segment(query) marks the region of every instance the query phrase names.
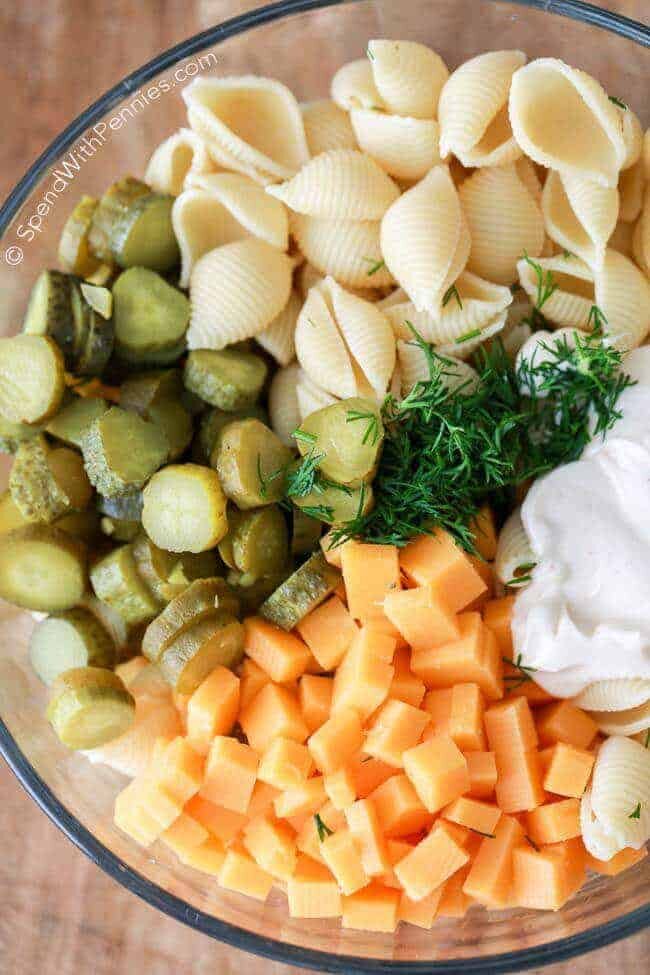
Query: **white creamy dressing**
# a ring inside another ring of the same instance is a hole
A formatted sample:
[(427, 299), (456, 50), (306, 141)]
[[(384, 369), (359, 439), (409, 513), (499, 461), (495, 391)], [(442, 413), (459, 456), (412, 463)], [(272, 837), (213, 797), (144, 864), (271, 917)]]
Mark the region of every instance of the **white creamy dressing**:
[(526, 666), (537, 668), (534, 680), (556, 697), (572, 697), (596, 680), (627, 677), (650, 678), (650, 346), (631, 351), (625, 358), (623, 367), (638, 384), (625, 390), (618, 401), (623, 416), (605, 436), (592, 441), (579, 460), (556, 469), (535, 482), (522, 505), (522, 520), (537, 560), (530, 584), (517, 596), (513, 619), (514, 646)]

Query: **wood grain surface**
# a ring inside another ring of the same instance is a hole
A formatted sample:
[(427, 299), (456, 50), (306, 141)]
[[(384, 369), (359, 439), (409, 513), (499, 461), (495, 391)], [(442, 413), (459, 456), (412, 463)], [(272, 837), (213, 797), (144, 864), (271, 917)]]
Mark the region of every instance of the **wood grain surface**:
[[(212, 941), (159, 914), (111, 880), (70, 844), (24, 793), (3, 763), (0, 767), (0, 901), (0, 975), (209, 975), (289, 975), (299, 970), (246, 955)], [(237, 0), (41, 0), (3, 1), (0, 11), (0, 89), (3, 93), (0, 153), (0, 200), (5, 197), (19, 176), (65, 124), (120, 78), (175, 42), (258, 4)], [(545, 970), (550, 975), (626, 975), (646, 971), (650, 949), (650, 931), (627, 941)], [(648, 20), (650, 0), (610, 0), (606, 5), (638, 20)]]

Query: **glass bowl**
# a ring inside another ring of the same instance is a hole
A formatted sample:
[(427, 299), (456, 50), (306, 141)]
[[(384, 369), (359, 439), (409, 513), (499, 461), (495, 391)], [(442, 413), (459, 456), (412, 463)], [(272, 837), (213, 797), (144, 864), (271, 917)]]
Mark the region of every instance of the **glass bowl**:
[[(81, 193), (99, 194), (114, 178), (125, 173), (141, 174), (152, 149), (184, 121), (180, 89), (193, 77), (204, 72), (268, 74), (283, 80), (303, 100), (326, 96), (330, 77), (343, 62), (362, 56), (369, 38), (386, 36), (420, 40), (439, 51), (451, 67), (489, 48), (523, 48), (530, 57), (553, 54), (596, 75), (611, 93), (626, 99), (648, 126), (650, 107), (647, 100), (650, 28), (576, 0), (504, 2), (492, 0), (367, 0), (355, 3), (332, 0), (291, 0), (251, 12), (214, 27), (172, 48), (121, 81), (59, 135), (20, 181), (0, 211), (0, 335), (18, 331), (28, 292), (40, 269), (55, 263), (60, 228)], [(325, 971), (372, 972), (505, 972), (537, 966), (589, 951), (631, 934), (650, 924), (650, 859), (614, 879), (595, 878), (559, 913), (469, 911), (464, 920), (439, 920), (431, 933), (403, 925), (393, 937), (340, 930), (338, 923), (289, 919), (283, 895), (276, 891), (266, 905), (219, 889), (208, 877), (181, 866), (165, 848), (144, 851), (112, 825), (112, 799), (125, 780), (109, 769), (90, 765), (85, 758), (62, 749), (44, 718), (45, 691), (27, 665), (26, 645), (33, 621), (29, 614), (4, 605), (0, 610), (0, 750), (27, 791), (64, 833), (109, 875), (162, 911), (203, 933), (260, 955)]]

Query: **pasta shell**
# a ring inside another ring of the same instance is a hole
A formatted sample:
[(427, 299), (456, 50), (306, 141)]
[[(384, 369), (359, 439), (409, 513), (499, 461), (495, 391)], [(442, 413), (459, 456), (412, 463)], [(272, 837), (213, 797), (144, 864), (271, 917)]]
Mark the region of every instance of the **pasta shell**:
[(397, 287), (384, 297), (377, 302), (378, 306), (383, 310), (387, 309), (395, 305), (404, 303), (408, 301), (408, 297), (405, 292), (401, 287)]
[(621, 169), (626, 170), (633, 166), (641, 158), (643, 153), (644, 135), (642, 126), (638, 117), (629, 107), (623, 109), (618, 106), (615, 106), (620, 116), (623, 132), (623, 138), (626, 150), (626, 154)]
[(536, 258), (541, 254), (545, 237), (544, 223), (540, 207), (520, 179), (513, 165), (480, 169), (464, 182), (458, 191), (471, 236), (471, 249), (467, 266), (470, 270), (483, 277), (503, 285), (510, 285), (517, 280), (517, 262), (525, 252)]
[(297, 363), (293, 363), (276, 371), (270, 384), (268, 398), (268, 407), (271, 426), (282, 442), (288, 446), (295, 447), (295, 442), (292, 437), (292, 433), (300, 424), (301, 420), (297, 392), (297, 383), (302, 371)]
[(296, 354), (301, 366), (312, 382), (329, 394), (341, 399), (356, 396), (357, 386), (348, 351), (336, 325), (333, 313), (328, 304), (321, 285), (311, 289), (298, 317), (295, 333)]
[(330, 88), (331, 97), (338, 106), (345, 111), (349, 111), (355, 108), (380, 109), (386, 108), (374, 82), (372, 66), (368, 59), (362, 58), (345, 64), (337, 71), (332, 80)]
[(384, 313), (375, 305), (347, 292), (331, 279), (328, 279), (329, 295), (335, 318), (340, 332), (351, 355), (358, 365), (363, 375), (377, 398), (383, 398), (395, 366), (396, 356), (396, 345), (390, 322)]
[(634, 259), (639, 267), (644, 271), (646, 275), (650, 275), (650, 187), (647, 187), (644, 196), (644, 205), (635, 227), (633, 235), (632, 246)]
[(592, 797), (591, 788), (588, 788), (583, 795), (580, 804), (580, 824), (583, 843), (588, 853), (600, 860), (608, 861), (622, 848), (617, 840), (606, 831), (594, 815), (592, 807)]
[(439, 127), (436, 121), (404, 117), (363, 109), (353, 109), (349, 115), (357, 141), (361, 149), (378, 163), (386, 173), (400, 179), (416, 181), (422, 178), (432, 167), (440, 162), (438, 143)]
[[(526, 585), (530, 575), (530, 566), (535, 563), (536, 559), (523, 525), (520, 509), (515, 509), (504, 524), (499, 535), (494, 565), (494, 569), (499, 580), (505, 585), (520, 588)], [(517, 579), (518, 574), (524, 581), (518, 583)]]
[(223, 349), (228, 345), (257, 335), (281, 312), (289, 299), (292, 277), (292, 263), (289, 257), (266, 242), (256, 238), (246, 238), (217, 248), (204, 255), (195, 265), (190, 280), (191, 315), (186, 337), (188, 349)]
[(617, 711), (595, 710), (590, 711), (590, 715), (596, 722), (603, 733), (610, 735), (632, 735), (650, 729), (650, 700), (634, 708)]
[(300, 268), (297, 274), (297, 281), (299, 289), (303, 299), (305, 299), (310, 289), (323, 280), (323, 274), (308, 261), (306, 260)]
[(252, 236), (258, 237), (281, 250), (286, 250), (288, 245), (288, 218), (285, 208), (277, 201), (267, 196), (261, 187), (245, 176), (231, 173), (209, 174), (196, 181), (195, 188), (186, 190), (178, 196), (172, 209), (172, 223), (181, 254), (181, 268), (180, 283), (182, 287), (187, 287), (192, 269), (197, 260), (209, 251), (224, 244)]
[(629, 350), (642, 344), (650, 331), (650, 282), (631, 260), (610, 248), (606, 252), (602, 269), (595, 276), (595, 291), (596, 303), (605, 315), (607, 322), (607, 334), (620, 350)]
[(619, 219), (628, 222), (636, 221), (643, 207), (645, 180), (643, 159), (639, 159), (635, 164), (621, 173), (618, 188), (620, 199)]
[(650, 181), (650, 129), (645, 131), (643, 143), (642, 155), (644, 166), (644, 172), (646, 180)]
[(441, 57), (431, 49), (417, 42), (380, 39), (369, 41), (368, 50), (375, 85), (388, 111), (393, 114), (421, 119), (435, 119), (441, 90), (449, 75), (448, 69)]
[(572, 702), (577, 706), (586, 710), (610, 712), (617, 712), (640, 706), (650, 700), (650, 680), (637, 678), (620, 678), (597, 681), (587, 686)]
[[(614, 736), (607, 739), (599, 749), (592, 775), (591, 800), (593, 814), (608, 834), (614, 837), (621, 848), (627, 845), (639, 850), (650, 836), (650, 751), (628, 737)], [(629, 816), (639, 806), (639, 818)]]
[(301, 422), (312, 413), (319, 409), (323, 408), (336, 402), (336, 398), (316, 385), (305, 372), (301, 370), (296, 389)]
[[(425, 382), (430, 379), (429, 362), (423, 350), (417, 343), (411, 341), (399, 341), (397, 345), (398, 363), (401, 386), (401, 395), (405, 397), (418, 382)], [(475, 369), (467, 363), (446, 355), (442, 374), (445, 385), (452, 390), (462, 388), (469, 393), (474, 389), (478, 381), (478, 375)]]
[(323, 219), (294, 214), (291, 221), (291, 228), (301, 250), (309, 262), (324, 275), (329, 274), (345, 287), (364, 288), (384, 287), (393, 283), (393, 277), (384, 265), (380, 245), (380, 223), (376, 221), (353, 221)]
[(185, 180), (195, 175), (213, 172), (216, 167), (208, 152), (205, 144), (199, 135), (190, 129), (182, 128), (157, 147), (150, 159), (145, 172), (145, 180), (156, 192), (178, 196), (184, 188)]
[(286, 366), (295, 358), (295, 330), (298, 316), (303, 304), (302, 298), (296, 291), (292, 290), (288, 302), (276, 318), (262, 331), (256, 335), (256, 341), (266, 351), (282, 366)]
[(633, 243), (635, 228), (635, 223), (629, 223), (619, 220), (609, 240), (609, 246), (619, 252), (630, 258), (634, 258)]
[[(587, 338), (590, 333), (574, 328), (560, 328), (552, 332), (543, 329), (533, 332), (522, 345), (517, 355), (516, 363), (518, 373), (524, 364), (530, 367), (537, 366), (554, 359), (554, 353), (560, 343), (566, 343), (567, 348), (574, 349), (579, 338)], [(537, 372), (534, 377), (520, 375), (519, 384), (521, 392), (525, 395), (531, 395), (534, 391), (538, 399), (544, 398), (549, 393), (542, 388), (544, 383), (544, 376)]]
[(562, 174), (550, 171), (542, 194), (542, 210), (547, 233), (565, 250), (576, 255), (595, 270), (602, 266), (608, 241), (616, 225), (619, 209), (619, 194), (616, 188), (601, 186), (588, 179), (568, 173)]
[(530, 159), (522, 156), (514, 163), (517, 174), (522, 183), (536, 202), (541, 205), (543, 189), (543, 185), (536, 168)]
[(443, 158), (452, 153), (466, 166), (505, 165), (522, 155), (514, 139), (508, 115), (508, 98), (513, 74), (527, 61), (524, 52), (503, 50), (484, 53), (464, 63), (452, 73), (441, 93), (439, 107), (439, 119), (441, 128), (440, 149)]
[(464, 267), (459, 246), (468, 233), (457, 192), (446, 167), (437, 166), (420, 182), (401, 196), (387, 211), (382, 221), (380, 238), (381, 250), (388, 268), (419, 311), (428, 311), (435, 316), (440, 310), (448, 276), (452, 267), (460, 274)]
[(338, 149), (357, 149), (357, 141), (348, 114), (334, 102), (328, 99), (324, 99), (307, 103), (301, 105), (301, 110), (309, 151), (312, 156), (316, 156), (323, 152)]
[(481, 329), (475, 329), (450, 343), (444, 343), (436, 347), (436, 351), (445, 356), (452, 355), (457, 358), (464, 360), (469, 359), (483, 343), (501, 333), (504, 329), (507, 317), (507, 311), (495, 315), (486, 322)]
[(330, 219), (363, 220), (379, 220), (399, 195), (399, 189), (374, 160), (358, 150), (340, 149), (320, 154), (305, 165), (298, 174), (286, 183), (276, 186), (268, 187), (267, 192), (283, 202), (293, 211), (306, 215)]
[(197, 78), (183, 90), (182, 94), (187, 106), (190, 125), (205, 141), (212, 156), (216, 162), (250, 176), (263, 185), (269, 182), (288, 179), (307, 162), (309, 155), (302, 118), (297, 101), (289, 89), (277, 80), (249, 75), (240, 77), (211, 77)]
[(599, 83), (586, 73), (553, 58), (540, 58), (522, 68), (513, 75), (509, 104), (510, 119), (515, 138), (525, 153), (536, 162), (553, 169), (582, 176), (604, 186), (615, 187), (627, 154), (620, 114)]
[(591, 311), (595, 303), (595, 290), (593, 273), (585, 263), (577, 258), (560, 255), (548, 258), (540, 258), (531, 264), (523, 258), (517, 265), (520, 284), (534, 305), (539, 305), (538, 296), (539, 282), (535, 267), (540, 268), (543, 274), (551, 274), (553, 283), (557, 285), (556, 289), (544, 303), (542, 310), (544, 317), (555, 326), (582, 329), (586, 329), (590, 320)]

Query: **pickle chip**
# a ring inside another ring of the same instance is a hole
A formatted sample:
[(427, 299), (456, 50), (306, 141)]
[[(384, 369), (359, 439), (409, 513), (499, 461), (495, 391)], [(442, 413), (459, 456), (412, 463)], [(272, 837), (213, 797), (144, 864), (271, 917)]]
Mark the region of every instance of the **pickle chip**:
[(173, 599), (147, 627), (142, 640), (142, 652), (154, 663), (174, 640), (189, 628), (202, 620), (216, 615), (217, 611), (225, 611), (234, 616), (239, 615), (240, 603), (229, 586), (222, 578), (208, 578), (195, 580), (181, 593)]
[(202, 682), (218, 665), (232, 669), (241, 660), (244, 650), (244, 626), (230, 614), (223, 610), (212, 616), (197, 623), (180, 635), (163, 651), (157, 662), (166, 680), (180, 694), (192, 694)]
[(93, 613), (82, 607), (59, 614), (50, 616), (41, 622), (32, 633), (29, 650), (31, 664), (39, 677), (46, 685), (51, 685), (59, 675), (74, 668), (90, 666), (111, 669), (117, 662), (116, 647), (112, 637)]
[(298, 622), (319, 605), (335, 590), (341, 580), (340, 571), (328, 563), (321, 552), (316, 552), (274, 591), (259, 608), (259, 614), (287, 631), (294, 629)]
[(69, 670), (57, 677), (52, 689), (52, 695), (45, 715), (62, 743), (71, 749), (78, 750), (100, 747), (125, 733), (133, 723), (135, 715), (135, 701), (120, 678), (111, 671), (95, 667), (82, 667)]

